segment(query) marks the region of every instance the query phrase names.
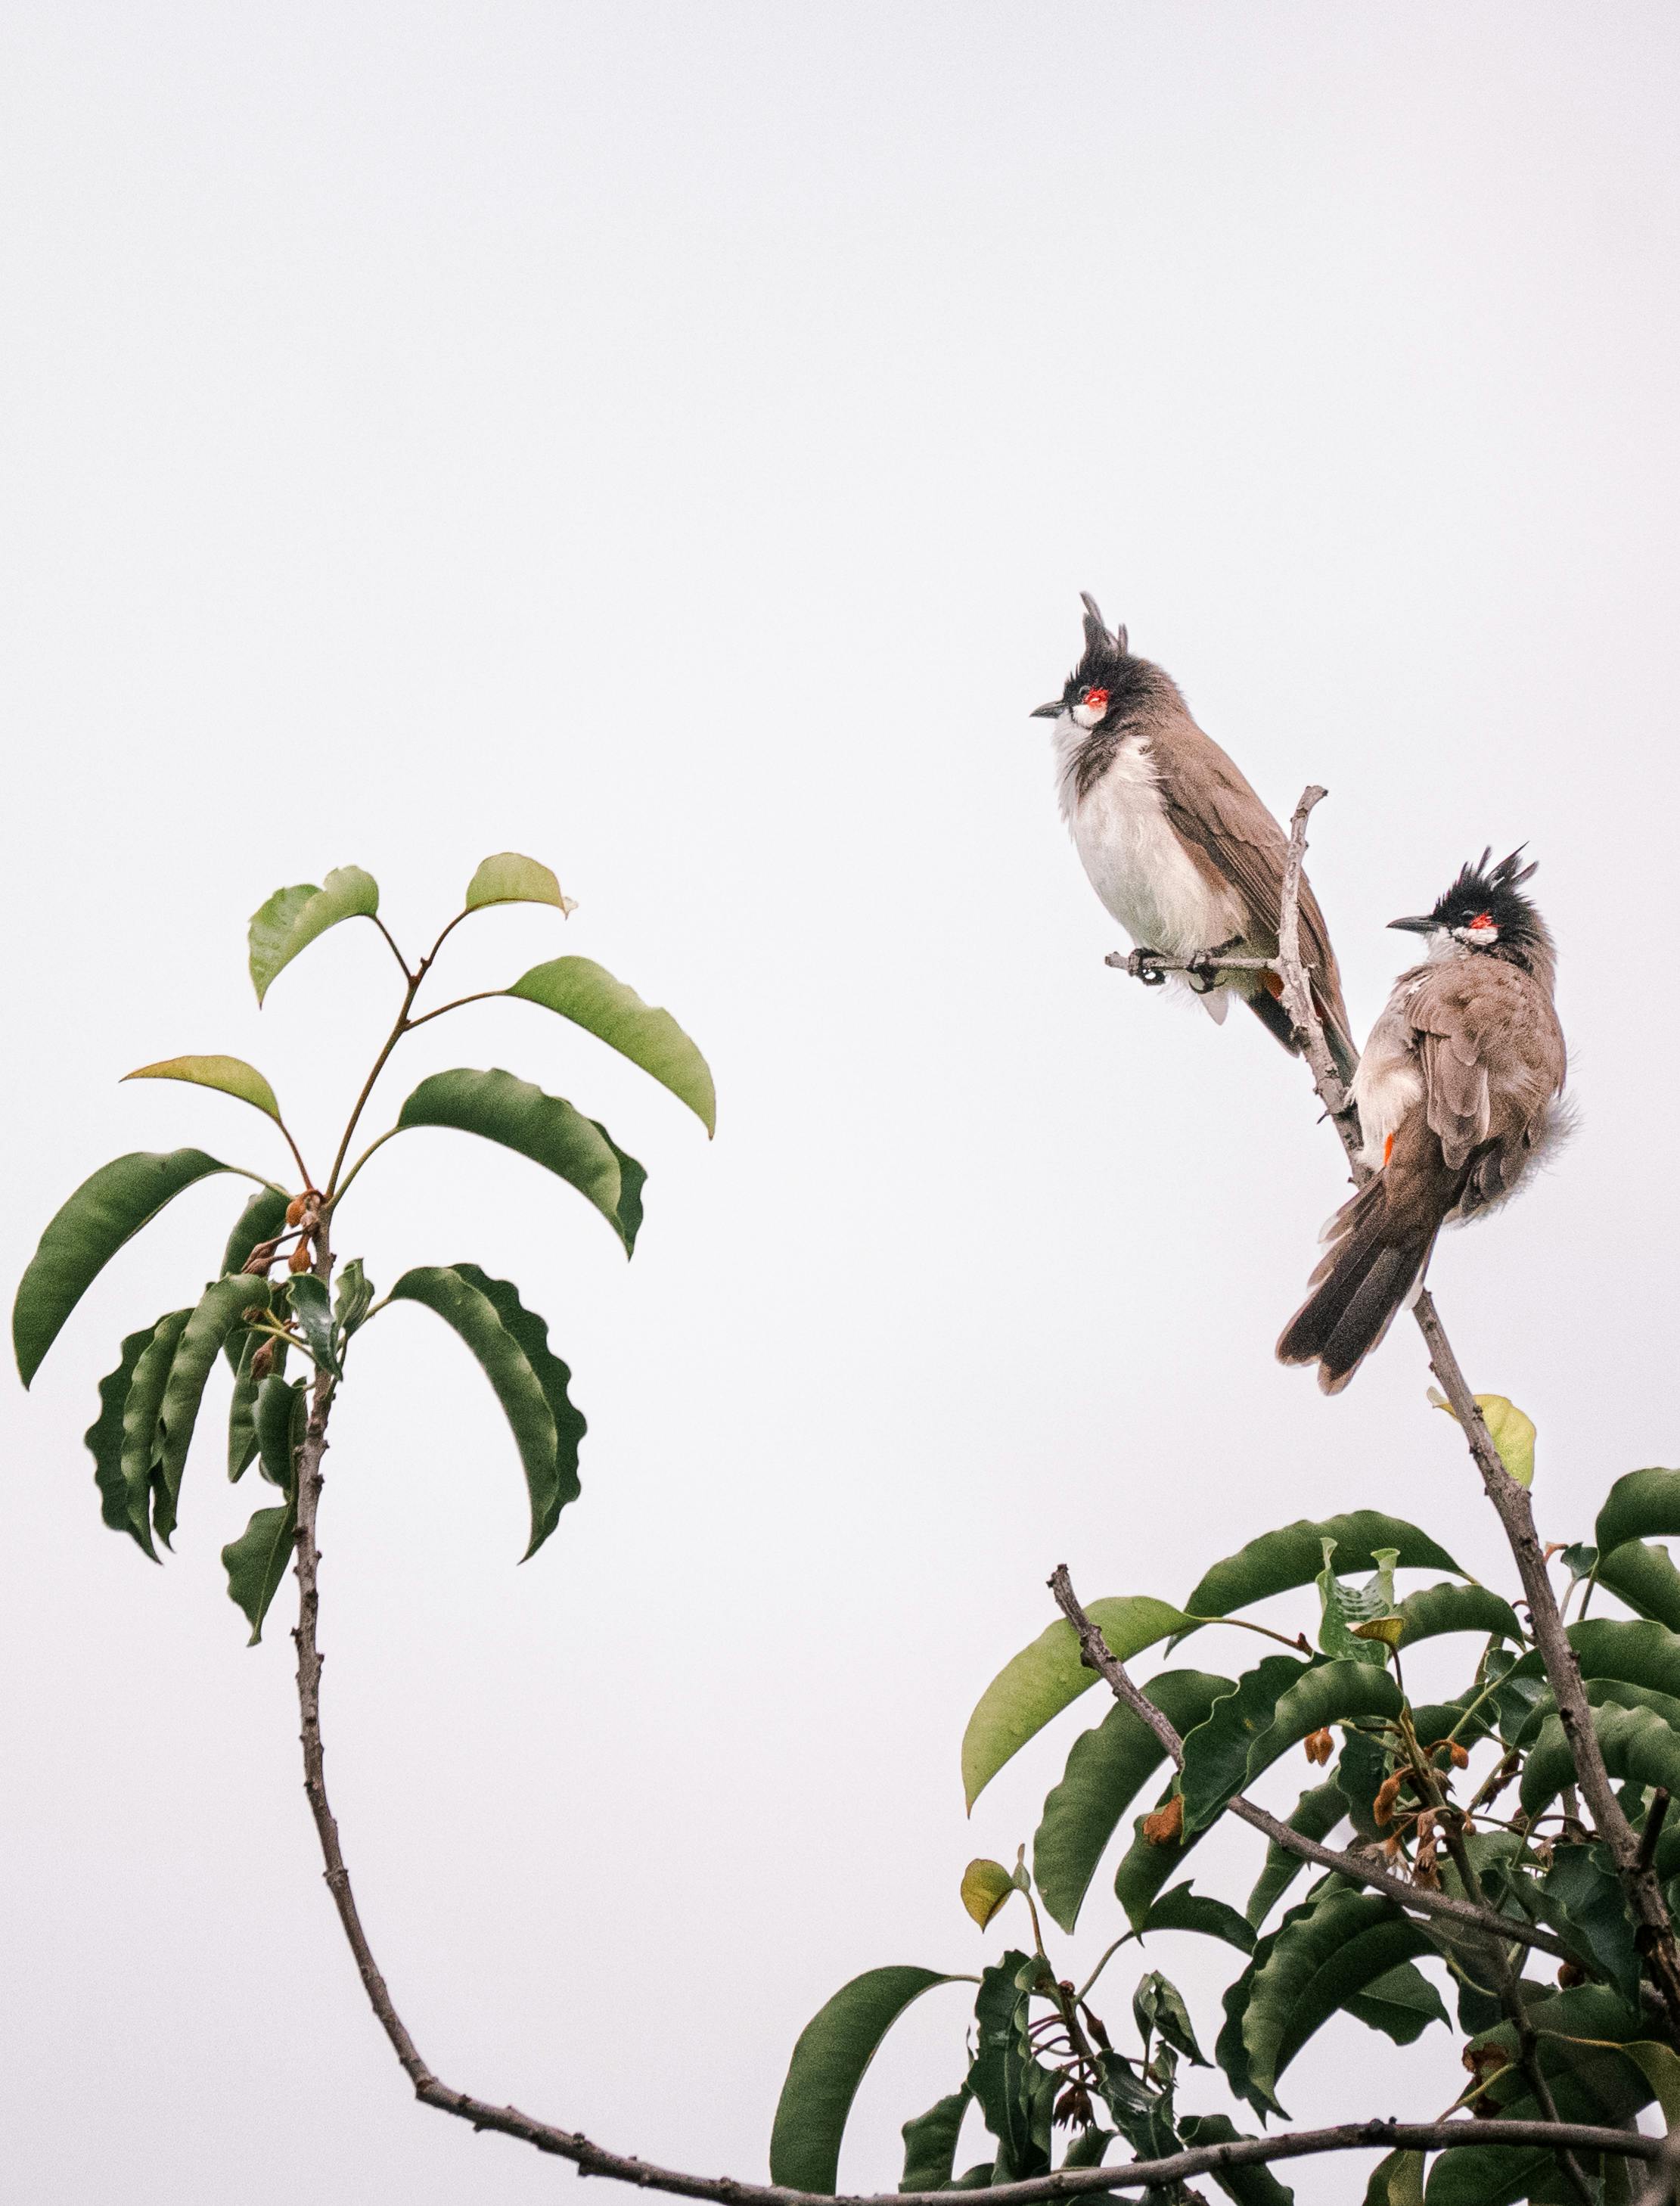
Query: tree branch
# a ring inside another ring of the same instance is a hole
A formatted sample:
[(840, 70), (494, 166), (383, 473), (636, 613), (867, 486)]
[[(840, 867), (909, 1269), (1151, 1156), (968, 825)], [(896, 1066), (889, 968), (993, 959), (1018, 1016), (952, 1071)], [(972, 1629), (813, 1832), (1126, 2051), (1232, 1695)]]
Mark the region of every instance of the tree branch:
[[(1582, 1966), (1581, 1959), (1552, 1935), (1445, 1894), (1416, 1886), (1361, 1857), (1331, 1849), (1298, 1832), (1241, 1794), (1226, 1802), (1226, 1810), (1265, 1834), (1284, 1850), (1384, 1893), (1412, 1911), (1453, 1923), (1483, 1941), (1524, 1945)], [(1051, 1592), (1079, 1638), (1084, 1661), (1103, 1677), (1116, 1697), (1149, 1726), (1177, 1767), (1183, 1767), (1183, 1741), (1170, 1720), (1136, 1685), (1076, 1598), (1066, 1565), (1060, 1565), (1048, 1581)]]

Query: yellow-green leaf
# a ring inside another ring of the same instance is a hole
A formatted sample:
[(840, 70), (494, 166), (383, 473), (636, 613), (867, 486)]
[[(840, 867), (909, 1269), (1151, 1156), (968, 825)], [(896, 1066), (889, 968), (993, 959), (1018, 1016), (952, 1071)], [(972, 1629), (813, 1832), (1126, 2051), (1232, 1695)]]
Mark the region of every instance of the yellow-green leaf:
[(249, 969), (259, 1005), (279, 972), (323, 932), (343, 921), (355, 916), (374, 916), (378, 904), (378, 884), (362, 869), (353, 866), (331, 871), (321, 886), (304, 883), (277, 890), (253, 916), (248, 928)]
[[(1530, 1487), (1534, 1472), (1536, 1428), (1532, 1420), (1505, 1397), (1495, 1394), (1477, 1394), (1474, 1398), (1509, 1475), (1523, 1488)], [(1457, 1419), (1457, 1413), (1445, 1396), (1433, 1387), (1428, 1389), (1431, 1404)]]
[(259, 1070), (244, 1060), (224, 1055), (184, 1056), (152, 1064), (123, 1075), (123, 1080), (162, 1079), (182, 1081), (223, 1092), (246, 1101), (279, 1123), (280, 1111), (271, 1086)]
[(979, 1857), (970, 1862), (963, 1875), (960, 1889), (963, 1906), (980, 1928), (986, 1929), (1016, 1888), (1014, 1878), (1002, 1864), (992, 1859)]
[(700, 1052), (667, 1011), (649, 1005), (592, 959), (569, 955), (533, 968), (506, 992), (510, 997), (532, 1002), (573, 1021), (637, 1064), (688, 1106), (712, 1134), (715, 1131), (716, 1102), (712, 1076)]
[(1378, 1642), (1391, 1649), (1398, 1646), (1406, 1631), (1406, 1619), (1397, 1614), (1376, 1619), (1352, 1627), (1352, 1636), (1361, 1640)]
[(465, 909), (469, 911), (507, 902), (531, 902), (550, 904), (567, 915), (576, 908), (575, 902), (563, 894), (555, 873), (540, 862), (519, 854), (509, 852), (488, 856), (477, 868), (466, 893)]

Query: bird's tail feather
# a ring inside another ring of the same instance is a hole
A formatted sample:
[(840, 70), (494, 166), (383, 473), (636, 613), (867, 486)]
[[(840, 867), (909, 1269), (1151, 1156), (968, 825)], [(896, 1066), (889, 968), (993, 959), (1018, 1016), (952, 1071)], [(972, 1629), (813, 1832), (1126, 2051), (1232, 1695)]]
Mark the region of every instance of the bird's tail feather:
[(1284, 1331), (1276, 1349), (1278, 1360), (1288, 1364), (1319, 1363), (1320, 1386), (1328, 1394), (1341, 1392), (1412, 1296), (1433, 1248), (1434, 1229), (1394, 1217), (1385, 1180), (1379, 1176), (1344, 1207), (1336, 1221), (1331, 1249), (1313, 1275), (1313, 1291)]

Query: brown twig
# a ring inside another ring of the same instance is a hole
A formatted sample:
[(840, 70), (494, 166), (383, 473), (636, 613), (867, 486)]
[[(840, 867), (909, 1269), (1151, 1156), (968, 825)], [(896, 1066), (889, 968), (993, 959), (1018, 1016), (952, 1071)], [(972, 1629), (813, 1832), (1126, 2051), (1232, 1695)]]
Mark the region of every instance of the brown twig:
[[(1226, 1802), (1226, 1810), (1290, 1853), (1384, 1893), (1413, 1911), (1452, 1923), (1484, 1941), (1497, 1941), (1528, 1946), (1581, 1965), (1576, 1955), (1552, 1935), (1496, 1915), (1492, 1911), (1414, 1884), (1376, 1865), (1369, 1858), (1326, 1847), (1239, 1794)], [(1184, 1744), (1171, 1721), (1138, 1688), (1076, 1598), (1066, 1565), (1059, 1565), (1048, 1582), (1051, 1591), (1079, 1639), (1083, 1660), (1107, 1682), (1112, 1693), (1151, 1729), (1176, 1767), (1183, 1768)]]
[[(1671, 2036), (1680, 2042), (1680, 1956), (1659, 1881), (1652, 1867), (1640, 1864), (1638, 1839), (1617, 1798), (1600, 1749), (1576, 1657), (1566, 1633), (1534, 1526), (1529, 1494), (1507, 1471), (1443, 1327), (1431, 1295), (1424, 1287), (1415, 1299), (1414, 1312), (1432, 1367), (1464, 1433), (1468, 1446), (1511, 1547), (1528, 1607), (1531, 1626), (1577, 1774), (1600, 1836), (1609, 1847), (1640, 1927), (1639, 1939), (1648, 1973), (1665, 2006)], [(1309, 784), (1293, 814), (1280, 909), (1278, 962), (1284, 997), (1317, 1091), (1337, 1129), (1360, 1186), (1372, 1176), (1360, 1159), (1357, 1118), (1336, 1074), (1300, 957), (1298, 902), (1308, 818), (1326, 791)]]

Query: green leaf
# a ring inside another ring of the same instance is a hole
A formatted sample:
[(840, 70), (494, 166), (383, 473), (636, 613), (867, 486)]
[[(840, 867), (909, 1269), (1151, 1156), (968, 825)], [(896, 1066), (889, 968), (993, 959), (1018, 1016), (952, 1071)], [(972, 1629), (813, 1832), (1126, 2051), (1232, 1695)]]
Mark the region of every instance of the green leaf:
[(1331, 1724), (1352, 1719), (1397, 1718), (1403, 1698), (1391, 1674), (1359, 1662), (1342, 1661), (1311, 1666), (1287, 1656), (1268, 1657), (1239, 1681), (1235, 1693), (1216, 1704), (1206, 1721), (1187, 1737), (1182, 1780), (1188, 1826), (1200, 1828), (1221, 1813), (1226, 1801), (1295, 1744)]
[(1594, 1542), (1603, 1554), (1630, 1541), (1680, 1535), (1680, 1470), (1649, 1467), (1625, 1475), (1614, 1482), (1596, 1520)]
[(1379, 1667), (1386, 1664), (1385, 1645), (1373, 1637), (1355, 1637), (1355, 1629), (1383, 1622), (1393, 1625), (1396, 1597), (1393, 1581), (1396, 1549), (1376, 1550), (1377, 1572), (1370, 1585), (1361, 1589), (1338, 1578), (1331, 1562), (1338, 1543), (1329, 1537), (1322, 1541), (1323, 1567), (1316, 1580), (1322, 1610), (1319, 1648), (1334, 1660), (1349, 1660)]
[(1385, 2155), (1373, 2170), (1364, 2195), (1363, 2206), (1423, 2206), (1423, 2178), (1426, 2156), (1421, 2153), (1395, 2150)]
[[(1099, 1725), (1074, 1741), (1062, 1781), (1048, 1794), (1034, 1843), (1034, 1875), (1047, 1910), (1060, 1927), (1071, 1934), (1096, 1868), (1128, 1805), (1166, 1757), (1165, 1750), (1149, 1726), (1126, 1706), (1116, 1702)], [(1217, 1699), (1235, 1690), (1230, 1679), (1186, 1670), (1164, 1672), (1149, 1681), (1147, 1694), (1182, 1734), (1205, 1721)]]
[[(227, 1466), (229, 1482), (238, 1482), (255, 1457), (257, 1447), (254, 1419), (257, 1394), (261, 1382), (252, 1368), (260, 1342), (254, 1332), (247, 1328), (240, 1339), (241, 1346), (229, 1404)], [(285, 1354), (277, 1341), (274, 1344), (277, 1361)]]
[[(147, 1555), (157, 1560), (150, 1534), (149, 1516), (138, 1521), (131, 1512), (129, 1492), (122, 1468), (124, 1416), (135, 1373), (144, 1351), (151, 1345), (158, 1328), (155, 1325), (128, 1336), (122, 1342), (119, 1366), (99, 1384), (100, 1414), (85, 1434), (85, 1442), (94, 1459), (96, 1484), (100, 1495), (103, 1521), (110, 1527), (128, 1533)], [(185, 1312), (176, 1314), (184, 1322)]]
[[(1206, 1833), (1201, 1829), (1181, 1833), (1177, 1840), (1157, 1845), (1144, 1836), (1145, 1815), (1134, 1820), (1134, 1839), (1117, 1867), (1114, 1890), (1134, 1930), (1141, 1930), (1159, 1895), (1177, 1873), (1185, 1857)], [(1157, 1808), (1165, 1807), (1178, 1789), (1176, 1780), (1160, 1797)]]
[[(1608, 1773), (1617, 1780), (1665, 1788), (1672, 1794), (1680, 1793), (1680, 1737), (1650, 1708), (1605, 1705), (1593, 1709), (1594, 1727)], [(1558, 1717), (1548, 1717), (1528, 1759), (1520, 1784), (1520, 1804), (1530, 1821), (1576, 1777), (1573, 1758)]]
[[(1059, 1619), (1010, 1661), (987, 1687), (968, 1720), (962, 1742), (962, 1762), (966, 1803), (969, 1810), (989, 1781), (1037, 1732), (1097, 1681), (1097, 1672), (1082, 1666), (1078, 1641), (1071, 1625)], [(1180, 1611), (1148, 1596), (1118, 1596), (1090, 1602), (1086, 1612), (1115, 1655), (1126, 1661), (1171, 1633), (1185, 1630), (1189, 1620)]]
[(1346, 2011), (1370, 2028), (1380, 2031), (1399, 2045), (1411, 2045), (1431, 2022), (1438, 2020), (1451, 2028), (1451, 2018), (1435, 1988), (1408, 1959), (1343, 2002)]
[(422, 1082), (404, 1103), (397, 1118), (400, 1128), (442, 1127), (471, 1133), (523, 1154), (573, 1185), (601, 1212), (623, 1240), (628, 1255), (632, 1252), (640, 1220), (640, 1189), (646, 1176), (642, 1167), (616, 1146), (601, 1125), (581, 1115), (570, 1104), (502, 1070), (459, 1069), (435, 1075)]
[(333, 1303), (335, 1328), (341, 1344), (349, 1339), (366, 1320), (375, 1298), (375, 1289), (366, 1279), (361, 1258), (354, 1258), (346, 1262), (339, 1272)]
[(287, 1496), (295, 1496), (297, 1481), (297, 1456), (305, 1435), (307, 1416), (307, 1388), (302, 1381), (291, 1383), (272, 1374), (263, 1381), (259, 1393), (254, 1422), (263, 1476)]
[(73, 1309), (94, 1279), (121, 1248), (178, 1194), (207, 1176), (235, 1170), (194, 1148), (167, 1153), (130, 1153), (101, 1167), (78, 1188), (50, 1222), (18, 1289), (13, 1312), (13, 1333), (18, 1367), (26, 1388)]
[[(1273, 1841), (1269, 1844), (1265, 1865), (1246, 1905), (1246, 1919), (1258, 1931), (1275, 1904), (1308, 1868), (1306, 1860)], [(1348, 1813), (1348, 1800), (1337, 1783), (1331, 1779), (1302, 1792), (1292, 1814), (1286, 1819), (1291, 1829), (1322, 1843)]]
[(1551, 1867), (1540, 1886), (1542, 1912), (1576, 1948), (1599, 1966), (1631, 2006), (1638, 2004), (1641, 1964), (1635, 1943), (1635, 1927), (1623, 1905), (1621, 1882), (1608, 1852), (1600, 1844), (1557, 1845)]
[(1197, 2043), (1187, 2006), (1177, 1988), (1159, 1970), (1147, 1972), (1141, 1980), (1133, 1995), (1133, 2015), (1141, 2036), (1147, 2041), (1153, 2032), (1197, 2066), (1210, 2066)]
[(934, 2191), (950, 2185), (961, 2129), (971, 2096), (966, 2083), (960, 2090), (938, 2100), (926, 2113), (902, 2125), (905, 2151), (903, 2172), (898, 2188), (903, 2191)]
[(986, 1929), (1017, 1888), (1011, 1873), (997, 1861), (980, 1857), (969, 1863), (961, 1881), (960, 1895), (964, 1909), (981, 1929)]
[(1065, 2168), (1096, 2167), (1101, 2165), (1109, 2145), (1114, 2142), (1116, 2132), (1103, 2130), (1099, 2125), (1094, 2124), (1075, 2135), (1068, 2144), (1061, 2165)]
[(389, 1300), (421, 1303), (454, 1327), (480, 1362), (506, 1415), (521, 1455), (530, 1499), (531, 1535), (525, 1559), (534, 1553), (556, 1527), (561, 1510), (581, 1491), (577, 1472), (578, 1447), (587, 1425), (568, 1396), (570, 1370), (548, 1350), (545, 1321), (524, 1308), (512, 1283), (491, 1279), (475, 1266), (463, 1263), (450, 1267), (420, 1267), (405, 1273), (390, 1291)]
[(246, 1101), (279, 1124), (281, 1112), (270, 1082), (258, 1070), (242, 1059), (225, 1055), (182, 1056), (143, 1066), (122, 1076), (123, 1080), (160, 1079), (180, 1081), (220, 1091)]
[(311, 1272), (293, 1276), (289, 1284), (289, 1304), (302, 1344), (319, 1368), (337, 1380), (343, 1377), (327, 1285)]
[(1284, 2114), (1276, 2096), (1276, 2083), (1299, 2050), (1329, 2018), (1405, 1961), (1434, 1950), (1427, 1934), (1382, 1895), (1356, 1893), (1337, 1883), (1323, 1885), (1307, 1907), (1292, 1911), (1273, 1938), (1257, 1948), (1240, 2030), (1248, 2071), (1243, 2094), (1260, 2113)]
[(892, 2024), (918, 1996), (952, 1978), (924, 1968), (898, 1966), (873, 1969), (855, 1978), (832, 1996), (806, 2026), (795, 2044), (775, 2116), (770, 2152), (771, 2181), (795, 2189), (832, 2194), (836, 2188), (842, 2137), (856, 2090), (879, 2044)]
[(1248, 1921), (1222, 1900), (1196, 1894), (1189, 1881), (1167, 1892), (1153, 1903), (1140, 1930), (1142, 1936), (1160, 1929), (1188, 1930), (1219, 1939), (1247, 1954), (1253, 1952), (1256, 1933)]
[[(1294, 2194), (1264, 2163), (1249, 2167), (1209, 2171), (1213, 2180), (1237, 2206), (1294, 2206)], [(1238, 2131), (1227, 2115), (1221, 2114), (1183, 2116), (1179, 2126), (1185, 2145), (1191, 2148), (1247, 2140), (1248, 2134)]]
[(1680, 1573), (1677, 1571), (1665, 1547), (1633, 1540), (1601, 1556), (1597, 1569), (1597, 1581), (1639, 1613), (1680, 1631)]
[[(1516, 1482), (1526, 1488), (1531, 1486), (1534, 1472), (1536, 1428), (1532, 1420), (1505, 1397), (1495, 1394), (1479, 1394), (1473, 1397), (1505, 1469)], [(1457, 1416), (1446, 1397), (1433, 1387), (1428, 1390), (1430, 1403), (1457, 1421)]]
[(378, 890), (372, 876), (354, 866), (332, 870), (320, 887), (307, 884), (277, 890), (252, 917), (249, 930), (249, 969), (259, 1005), (277, 974), (319, 935), (339, 922), (355, 916), (373, 916), (378, 909)]
[(263, 1184), (249, 1198), (230, 1232), (224, 1251), (221, 1269), (225, 1273), (241, 1272), (257, 1245), (275, 1237), (284, 1229), (285, 1217), (290, 1199), (283, 1189)]
[(694, 1111), (712, 1135), (715, 1130), (716, 1094), (708, 1065), (698, 1048), (666, 1011), (646, 1005), (636, 993), (587, 957), (569, 955), (533, 968), (505, 992), (509, 997), (532, 1002), (571, 1020), (637, 1064)]
[[(176, 1345), (193, 1311), (188, 1308), (167, 1314), (157, 1322), (138, 1358), (122, 1406), (122, 1437), (119, 1460), (130, 1523), (135, 1535), (149, 1553), (153, 1552), (152, 1537), (154, 1479), (160, 1452), (159, 1416)], [(165, 1510), (159, 1509), (157, 1529), (167, 1542), (170, 1529)]]
[(487, 857), (477, 868), (467, 890), (464, 909), (472, 911), (494, 904), (515, 902), (539, 903), (557, 907), (565, 916), (576, 908), (575, 902), (563, 895), (556, 875), (549, 867), (529, 857), (509, 852)]
[(1464, 1575), (1451, 1556), (1411, 1523), (1376, 1511), (1361, 1511), (1321, 1521), (1303, 1520), (1262, 1535), (1215, 1565), (1203, 1577), (1184, 1605), (1188, 1613), (1199, 1618), (1223, 1617), (1276, 1594), (1314, 1582), (1323, 1567), (1323, 1540), (1335, 1541), (1340, 1564), (1346, 1571), (1376, 1567), (1377, 1550), (1396, 1550), (1396, 1569), (1434, 1568)]
[[(206, 1382), (229, 1331), (243, 1323), (243, 1313), (248, 1307), (265, 1305), (269, 1299), (268, 1282), (254, 1275), (224, 1276), (208, 1287), (176, 1337), (157, 1414), (153, 1463), (147, 1475), (153, 1489), (154, 1524), (167, 1541), (176, 1525), (180, 1487)], [(125, 1462), (132, 1501), (137, 1492), (135, 1477)]]
[(975, 2005), (976, 2054), (968, 2074), (968, 2085), (998, 2146), (993, 2180), (1010, 2181), (1040, 2173), (1048, 2169), (1051, 2108), (1057, 2082), (1031, 2055), (1026, 2032), (1028, 2002), (1020, 1982), (1024, 1974), (1036, 1973), (1040, 1965), (1012, 1949), (983, 1972)]
[(1504, 1637), (1521, 1646), (1523, 1640), (1519, 1620), (1508, 1602), (1481, 1585), (1444, 1582), (1418, 1590), (1399, 1602), (1397, 1610), (1405, 1627), (1399, 1643), (1403, 1651), (1430, 1637), (1462, 1631)]
[(1623, 2048), (1625, 2055), (1638, 2066), (1655, 2093), (1665, 2122), (1671, 2129), (1680, 2123), (1680, 2058), (1672, 2048), (1659, 2042), (1645, 2040), (1627, 2043)]
[(221, 1550), (230, 1598), (245, 1615), (252, 1627), (247, 1646), (260, 1643), (262, 1623), (292, 1558), (296, 1532), (295, 1501), (289, 1499), (283, 1505), (255, 1511), (243, 1535)]

